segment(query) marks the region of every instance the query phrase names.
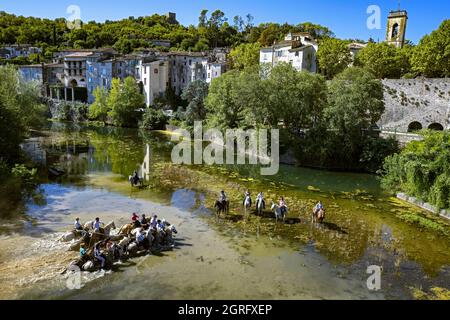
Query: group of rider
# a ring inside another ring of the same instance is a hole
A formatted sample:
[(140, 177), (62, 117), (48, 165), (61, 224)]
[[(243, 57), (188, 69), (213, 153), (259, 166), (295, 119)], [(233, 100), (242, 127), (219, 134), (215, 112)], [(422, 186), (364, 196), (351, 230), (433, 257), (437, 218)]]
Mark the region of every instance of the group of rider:
[[(157, 215), (153, 215), (151, 219), (147, 219), (146, 215), (144, 213), (141, 218), (135, 213), (132, 214), (131, 222), (133, 225), (134, 229), (137, 229), (135, 237), (136, 243), (139, 245), (144, 244), (146, 240), (146, 236), (145, 231), (149, 230), (149, 229), (161, 232), (164, 232), (166, 225), (165, 219), (159, 220)], [(101, 250), (101, 244), (105, 242), (102, 241), (95, 244), (93, 248), (93, 254), (94, 258), (98, 260), (101, 264), (101, 268), (105, 268), (104, 267), (106, 263), (106, 259)], [(91, 226), (94, 233), (102, 233), (101, 227), (103, 224), (98, 217), (92, 222)], [(82, 233), (82, 235), (85, 235), (87, 231), (83, 227), (83, 226), (80, 222), (80, 218), (76, 218), (74, 225), (74, 229)], [(81, 243), (79, 253), (81, 258), (85, 256), (89, 253), (85, 245)]]
[[(256, 202), (256, 206), (258, 209), (261, 202), (263, 211), (266, 207), (264, 196), (263, 192), (261, 192), (257, 195)], [(286, 214), (288, 209), (286, 202), (284, 198), (285, 197), (280, 197), (279, 202), (279, 207), (282, 214)], [(320, 211), (325, 209), (321, 201), (320, 200), (315, 206), (313, 210), (315, 215), (316, 214)], [(221, 191), (219, 198), (220, 202), (224, 203), (228, 202), (227, 196), (225, 192)], [(246, 201), (251, 195), (249, 191), (247, 190), (245, 194), (244, 207)], [(251, 198), (250, 200), (250, 207), (251, 205)]]

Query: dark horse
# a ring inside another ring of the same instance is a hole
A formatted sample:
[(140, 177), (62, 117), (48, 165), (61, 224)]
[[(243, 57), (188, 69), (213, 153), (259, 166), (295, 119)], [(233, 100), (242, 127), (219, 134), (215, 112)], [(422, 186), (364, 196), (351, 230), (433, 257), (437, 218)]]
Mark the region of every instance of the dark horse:
[(229, 212), (229, 201), (216, 201), (215, 206), (217, 216), (220, 217), (221, 213), (228, 214)]

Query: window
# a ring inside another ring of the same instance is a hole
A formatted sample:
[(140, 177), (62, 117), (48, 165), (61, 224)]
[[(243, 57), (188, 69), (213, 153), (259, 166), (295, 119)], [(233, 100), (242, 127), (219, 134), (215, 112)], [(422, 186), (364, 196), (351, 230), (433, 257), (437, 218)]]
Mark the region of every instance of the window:
[(392, 39), (397, 39), (399, 32), (399, 26), (396, 22), (393, 26), (392, 33)]
[(144, 71), (144, 74), (147, 74), (147, 70), (145, 66), (143, 67)]
[(208, 78), (211, 78), (211, 74), (209, 72), (208, 74)]
[(147, 78), (144, 78), (144, 85), (147, 85)]
[(296, 51), (295, 54), (296, 57), (299, 57), (299, 51)]
[(189, 65), (192, 65), (192, 60), (189, 60)]
[(158, 69), (154, 69), (154, 74), (158, 74), (159, 70)]

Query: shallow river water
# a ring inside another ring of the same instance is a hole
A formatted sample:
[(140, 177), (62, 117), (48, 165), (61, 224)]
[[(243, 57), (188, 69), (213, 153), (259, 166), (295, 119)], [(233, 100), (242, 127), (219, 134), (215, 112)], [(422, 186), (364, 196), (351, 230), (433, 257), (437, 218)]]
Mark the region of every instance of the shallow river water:
[[(56, 167), (68, 173), (64, 178), (51, 179), (43, 175), (41, 189), (45, 203), (29, 203), (22, 215), (11, 217), (3, 213), (0, 223), (0, 298), (27, 299), (329, 299), (410, 299), (417, 288), (426, 292), (435, 287), (450, 289), (450, 251), (449, 224), (439, 221), (439, 230), (427, 228), (401, 219), (411, 214), (423, 216), (427, 213), (391, 198), (382, 192), (376, 177), (369, 175), (327, 172), (286, 166), (282, 166), (278, 175), (273, 177), (260, 177), (258, 167), (179, 167), (171, 164), (170, 153), (173, 146), (167, 133), (153, 133), (107, 128), (92, 128), (54, 123), (41, 135), (25, 146), (44, 167)], [(70, 228), (76, 216), (87, 222), (98, 216), (106, 223), (113, 220), (117, 226), (128, 223), (132, 212), (149, 215), (154, 214), (171, 222), (178, 228), (177, 244), (173, 251), (129, 260), (118, 266), (111, 272), (83, 273), (82, 288), (77, 290), (68, 289), (65, 276), (60, 274), (77, 253), (67, 251), (67, 245), (56, 241), (62, 233)], [(269, 211), (259, 218), (252, 212), (246, 220), (242, 207), (242, 195), (247, 188), (255, 195), (264, 190), (268, 203), (285, 195), (290, 209), (286, 224), (276, 224)], [(217, 219), (211, 209), (221, 189), (227, 190), (231, 200), (231, 215)], [(321, 199), (327, 208), (327, 221), (322, 226), (310, 222), (311, 207)], [(368, 266), (381, 266), (381, 290), (372, 291), (367, 287)], [(132, 189), (126, 179), (135, 168), (148, 177), (145, 188)]]

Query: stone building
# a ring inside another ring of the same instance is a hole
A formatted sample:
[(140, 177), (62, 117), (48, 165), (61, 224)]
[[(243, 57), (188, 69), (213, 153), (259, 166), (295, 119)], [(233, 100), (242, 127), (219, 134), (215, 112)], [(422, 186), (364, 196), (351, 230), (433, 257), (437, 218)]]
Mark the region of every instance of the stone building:
[(170, 84), (169, 79), (169, 59), (165, 58), (158, 59), (150, 59), (149, 61), (141, 60), (138, 67), (139, 69), (140, 83), (142, 87), (145, 98), (146, 104), (148, 106), (152, 106), (157, 98), (163, 98)]
[(6, 45), (0, 48), (0, 57), (6, 59), (13, 59), (19, 57), (23, 57), (28, 58), (30, 55), (35, 54), (39, 54), (43, 51), (40, 48), (32, 46), (27, 44), (24, 44), (20, 45), (17, 44), (13, 45)]
[(285, 37), (284, 41), (274, 43), (273, 46), (262, 48), (260, 52), (260, 64), (270, 64), (272, 67), (282, 62), (291, 64), (297, 71), (307, 71), (315, 73), (317, 72), (317, 59), (318, 43), (311, 37), (309, 33), (290, 33)]

